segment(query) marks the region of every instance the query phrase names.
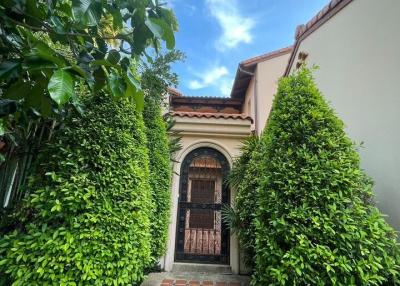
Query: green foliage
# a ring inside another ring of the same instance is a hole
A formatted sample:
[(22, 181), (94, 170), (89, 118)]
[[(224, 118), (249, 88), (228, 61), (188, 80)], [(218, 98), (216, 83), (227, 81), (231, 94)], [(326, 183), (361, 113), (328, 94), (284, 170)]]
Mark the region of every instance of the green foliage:
[(154, 210), (151, 219), (152, 249), (152, 257), (156, 260), (165, 254), (170, 214), (171, 196), (170, 192), (171, 182), (171, 174), (169, 141), (165, 122), (163, 118), (161, 109), (166, 89), (169, 85), (177, 84), (177, 78), (175, 74), (170, 72), (170, 64), (173, 62), (182, 58), (182, 53), (174, 51), (157, 57), (155, 61), (146, 66), (142, 75), (142, 83), (146, 93), (143, 115), (146, 127), (147, 143), (147, 147), (149, 151), (150, 169), (150, 185), (152, 193), (152, 200), (154, 204)]
[(148, 141), (147, 146), (149, 150), (150, 168), (150, 184), (152, 195), (152, 199), (154, 203), (154, 208), (151, 219), (152, 247), (152, 254), (155, 259), (159, 258), (165, 253), (166, 247), (168, 227), (169, 225), (171, 197), (170, 191), (171, 183), (171, 169), (169, 155), (168, 136), (166, 132), (165, 122), (162, 117), (160, 105), (158, 101), (150, 96), (146, 96), (144, 111), (144, 116), (146, 128), (146, 133)]
[(50, 96), (58, 105), (62, 105), (66, 103), (72, 97), (74, 93), (73, 84), (73, 80), (70, 74), (63, 70), (58, 70), (53, 73), (49, 81), (48, 90)]
[[(82, 81), (92, 93), (102, 90), (118, 98), (129, 96), (139, 103), (144, 101), (139, 79), (131, 77), (130, 72), (136, 68), (136, 61), (144, 56), (149, 57), (146, 52), (151, 45), (157, 52), (161, 47), (161, 43), (165, 43), (167, 49), (172, 49), (175, 43), (174, 34), (178, 27), (174, 13), (159, 1), (145, 0), (126, 1), (122, 0), (110, 1), (88, 0), (59, 1), (29, 0), (7, 0), (0, 3), (0, 115), (10, 121), (6, 126), (10, 128), (21, 121), (26, 122), (25, 126), (38, 117), (43, 119), (58, 117), (63, 105), (72, 102), (76, 105), (73, 91)], [(8, 101), (14, 101), (13, 105)]]
[(225, 217), (232, 229), (236, 230), (240, 243), (241, 248), (244, 250), (245, 257), (245, 262), (250, 268), (254, 268), (254, 260), (255, 252), (254, 248), (255, 244), (255, 225), (254, 221), (255, 217), (255, 211), (257, 208), (256, 191), (260, 178), (263, 174), (260, 167), (260, 160), (262, 160), (261, 143), (258, 136), (251, 136), (244, 141), (241, 150), (241, 156), (235, 160), (233, 167), (228, 178), (231, 188), (236, 190), (237, 194), (235, 200), (235, 214), (231, 209), (229, 217), (227, 212)]
[(62, 130), (56, 133), (52, 143), (48, 145), (39, 158), (35, 174), (30, 180), (29, 189), (30, 195), (24, 199), (21, 210), (6, 218), (0, 237), (0, 277), (15, 285), (135, 285), (143, 278), (143, 270), (151, 261), (150, 213), (153, 209), (148, 179), (149, 171), (143, 118), (135, 112), (135, 103), (129, 99), (115, 101), (107, 94), (83, 97), (83, 103), (90, 106), (82, 116), (73, 113), (67, 119)]
[[(164, 55), (160, 55), (154, 60), (150, 58), (148, 63), (144, 63), (144, 71), (147, 72), (147, 82), (151, 83), (146, 87), (150, 89), (158, 90), (158, 96), (167, 92), (166, 87), (176, 86), (178, 82), (178, 78), (176, 74), (171, 72), (170, 64), (178, 61), (182, 61), (185, 59), (185, 55), (182, 52), (174, 50), (174, 51), (169, 52)], [(175, 162), (174, 154), (182, 148), (181, 142), (181, 138), (178, 132), (172, 130), (175, 123), (175, 121), (172, 116), (169, 116), (169, 114), (165, 114), (164, 117), (166, 124), (167, 133), (169, 134), (169, 140), (170, 160)], [(167, 109), (168, 102), (161, 102), (161, 105)]]
[(252, 285), (398, 285), (400, 259), (396, 236), (392, 228), (388, 226), (377, 209), (370, 202), (372, 195), (372, 185), (360, 168), (359, 157), (351, 140), (346, 136), (342, 122), (324, 100), (314, 83), (310, 70), (304, 67), (292, 75), (280, 80), (278, 90), (262, 141), (264, 145), (262, 159), (259, 163), (263, 172), (257, 192), (258, 202), (256, 221), (256, 267)]

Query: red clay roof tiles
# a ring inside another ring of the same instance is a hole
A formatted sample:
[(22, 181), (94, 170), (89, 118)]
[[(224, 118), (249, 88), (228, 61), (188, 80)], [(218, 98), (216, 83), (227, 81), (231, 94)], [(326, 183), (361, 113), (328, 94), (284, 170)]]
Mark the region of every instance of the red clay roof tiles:
[(252, 119), (251, 117), (244, 114), (239, 114), (219, 113), (214, 113), (194, 112), (171, 112), (172, 117), (173, 116), (184, 117), (195, 118), (193, 117), (200, 118), (216, 118), (233, 119), (250, 120), (252, 123)]

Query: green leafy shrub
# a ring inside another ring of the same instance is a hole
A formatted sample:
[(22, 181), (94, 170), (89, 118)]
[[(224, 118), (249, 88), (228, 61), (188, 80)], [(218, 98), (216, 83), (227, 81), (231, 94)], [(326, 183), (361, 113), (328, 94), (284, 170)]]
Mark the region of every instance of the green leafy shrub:
[(229, 223), (231, 229), (237, 232), (241, 248), (244, 252), (245, 263), (252, 269), (254, 266), (254, 260), (255, 252), (254, 248), (255, 244), (255, 225), (254, 221), (255, 217), (255, 211), (257, 208), (256, 191), (259, 181), (259, 179), (262, 174), (261, 169), (259, 164), (260, 160), (259, 156), (262, 155), (260, 141), (258, 136), (249, 136), (243, 143), (241, 150), (241, 156), (236, 159), (228, 178), (229, 182), (231, 188), (236, 190), (237, 193), (235, 199), (235, 211), (231, 210), (226, 212), (224, 216), (225, 220)]
[(177, 75), (171, 72), (170, 67), (171, 63), (181, 59), (183, 55), (178, 51), (173, 51), (161, 56), (161, 54), (153, 61), (146, 65), (142, 74), (142, 85), (146, 92), (143, 115), (146, 128), (147, 142), (147, 147), (149, 151), (150, 171), (150, 179), (151, 195), (154, 206), (154, 210), (151, 217), (152, 253), (153, 261), (156, 262), (158, 258), (165, 254), (168, 234), (168, 229), (170, 216), (171, 194), (171, 175), (172, 171), (170, 163), (170, 149), (166, 123), (163, 118), (162, 111), (163, 98), (166, 92), (166, 88), (177, 83)]
[(303, 67), (293, 75), (280, 80), (272, 111), (262, 139), (265, 150), (262, 163), (263, 174), (258, 191), (258, 208), (256, 220), (256, 267), (252, 285), (399, 285), (399, 249), (396, 243), (396, 236), (392, 228), (386, 224), (379, 211), (370, 203), (372, 194), (370, 181), (360, 168), (359, 157), (351, 140), (346, 136), (342, 122), (324, 100), (314, 83), (310, 70)]
[(150, 197), (148, 159), (143, 121), (140, 115), (135, 114), (135, 104), (129, 99), (114, 101), (107, 95), (88, 96), (84, 102), (87, 108), (81, 117), (75, 114), (67, 119), (61, 133), (57, 133), (53, 141), (42, 154), (29, 187), (30, 194), (23, 203), (22, 209), (14, 215), (15, 224), (3, 228), (0, 240), (0, 276), (17, 285), (135, 285), (143, 277), (143, 270), (150, 262), (151, 251), (150, 242), (150, 212), (153, 208)]
[(143, 114), (145, 122), (147, 139), (147, 147), (149, 151), (150, 171), (150, 183), (152, 199), (154, 204), (154, 210), (151, 219), (152, 249), (152, 255), (155, 259), (159, 258), (165, 253), (170, 215), (171, 195), (170, 191), (171, 185), (171, 174), (172, 170), (170, 164), (169, 142), (165, 124), (161, 112), (161, 105), (156, 96), (160, 97), (160, 94), (147, 94), (145, 101), (145, 105)]

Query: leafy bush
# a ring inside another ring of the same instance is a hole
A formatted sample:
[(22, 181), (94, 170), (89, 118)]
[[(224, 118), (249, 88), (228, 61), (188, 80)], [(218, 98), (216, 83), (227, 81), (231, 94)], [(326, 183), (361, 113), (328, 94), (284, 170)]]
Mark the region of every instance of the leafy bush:
[(85, 99), (88, 108), (81, 117), (75, 114), (66, 120), (64, 128), (55, 137), (52, 144), (42, 153), (35, 175), (31, 179), (29, 188), (30, 194), (24, 201), (22, 209), (13, 216), (17, 224), (3, 228), (0, 240), (0, 276), (5, 277), (14, 285), (134, 285), (143, 277), (143, 270), (150, 262), (150, 224), (149, 217), (152, 206), (148, 181), (149, 171), (143, 120), (139, 115), (135, 114), (135, 104), (129, 99), (114, 101), (108, 95), (95, 95)]
[(170, 214), (171, 196), (170, 190), (171, 186), (171, 174), (169, 141), (166, 123), (163, 118), (161, 109), (163, 102), (163, 98), (169, 85), (173, 85), (177, 83), (177, 76), (170, 71), (170, 64), (182, 58), (182, 54), (176, 50), (163, 55), (159, 55), (154, 61), (150, 61), (142, 74), (142, 83), (146, 93), (143, 115), (146, 127), (147, 143), (147, 147), (149, 151), (150, 169), (150, 183), (152, 199), (154, 206), (154, 210), (151, 217), (152, 256), (155, 261), (165, 254), (168, 234), (168, 230)]
[(235, 160), (233, 167), (228, 178), (231, 189), (236, 189), (237, 193), (235, 200), (235, 211), (231, 210), (225, 210), (224, 214), (224, 218), (229, 224), (231, 229), (238, 234), (241, 249), (243, 249), (245, 256), (245, 263), (252, 268), (254, 267), (254, 260), (255, 252), (254, 248), (255, 244), (255, 226), (254, 222), (255, 216), (255, 211), (257, 208), (257, 200), (255, 200), (256, 192), (260, 177), (262, 174), (259, 163), (260, 159), (259, 156), (263, 154), (260, 151), (261, 146), (259, 137), (255, 136), (249, 136), (243, 143), (241, 150), (241, 156)]
[(293, 75), (280, 80), (278, 90), (266, 129), (262, 139), (265, 150), (262, 164), (264, 173), (257, 191), (259, 206), (256, 219), (256, 267), (252, 285), (399, 285), (399, 251), (393, 229), (386, 224), (378, 210), (370, 203), (372, 196), (372, 185), (360, 168), (359, 157), (352, 143), (343, 130), (343, 123), (325, 101), (314, 83), (310, 70), (303, 67)]
[(172, 170), (170, 164), (169, 142), (165, 124), (161, 112), (161, 107), (160, 102), (155, 96), (160, 96), (160, 94), (154, 95), (147, 94), (145, 101), (144, 116), (146, 128), (147, 140), (148, 138), (147, 147), (149, 151), (150, 167), (150, 183), (152, 199), (154, 203), (154, 210), (151, 219), (152, 249), (152, 256), (156, 259), (160, 258), (165, 253), (170, 215), (171, 195), (170, 191), (171, 183), (171, 174)]

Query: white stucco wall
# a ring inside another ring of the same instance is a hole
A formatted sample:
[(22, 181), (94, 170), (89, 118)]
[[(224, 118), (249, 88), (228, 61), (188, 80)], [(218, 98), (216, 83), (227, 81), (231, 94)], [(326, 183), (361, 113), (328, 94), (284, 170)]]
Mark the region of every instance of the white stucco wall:
[(257, 134), (261, 134), (264, 128), (271, 109), (274, 96), (276, 93), (278, 81), (282, 76), (288, 63), (288, 60), (290, 56), (290, 52), (271, 59), (265, 61), (258, 64), (255, 75), (256, 81), (256, 94), (257, 98), (256, 102), (257, 106), (257, 115), (255, 119), (256, 123)]
[[(256, 79), (255, 81), (255, 76), (252, 76), (252, 77), (247, 88), (243, 104), (242, 113), (247, 115), (254, 119), (255, 117), (255, 103), (254, 99), (255, 93), (255, 85)], [(255, 128), (255, 120), (253, 120), (252, 126), (252, 130), (256, 129)]]
[[(344, 122), (349, 136), (358, 143), (364, 142), (364, 148), (360, 148), (361, 162), (362, 166), (375, 182), (376, 199), (382, 212), (389, 215), (387, 222), (400, 231), (400, 91), (400, 0), (354, 0), (332, 18), (302, 41), (297, 52), (306, 51), (309, 55), (307, 61), (310, 65), (315, 64), (320, 67), (315, 73), (315, 78), (319, 88)], [(291, 68), (294, 69), (295, 62)]]

